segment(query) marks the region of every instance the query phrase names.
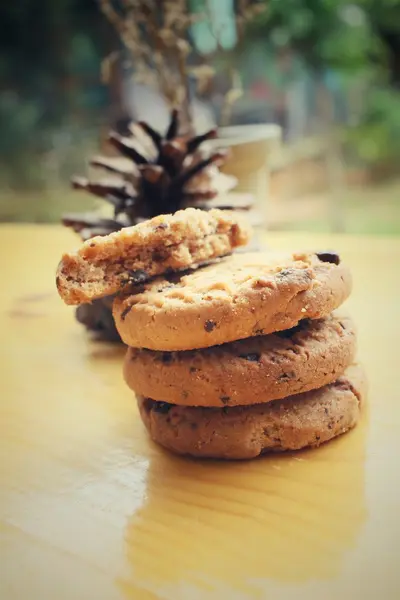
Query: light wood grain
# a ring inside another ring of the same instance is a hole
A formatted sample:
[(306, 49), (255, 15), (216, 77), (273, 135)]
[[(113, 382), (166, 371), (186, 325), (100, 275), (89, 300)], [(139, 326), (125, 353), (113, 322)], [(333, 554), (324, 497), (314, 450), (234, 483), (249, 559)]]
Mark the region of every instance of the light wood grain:
[(370, 398), (362, 423), (355, 431), (315, 451), (242, 463), (196, 462), (172, 456), (150, 443), (138, 417), (133, 397), (123, 383), (121, 371), (123, 348), (89, 341), (82, 328), (75, 323), (72, 310), (63, 305), (54, 290), (54, 270), (62, 252), (73, 247), (77, 239), (59, 226), (4, 226), (0, 228), (1, 317), (0, 512), (0, 600), (133, 600), (352, 599), (396, 599), (400, 597), (399, 536), (400, 477), (398, 464), (400, 449), (399, 355), (398, 350), (400, 240), (269, 234), (267, 242), (276, 248), (337, 248), (354, 271), (354, 292), (347, 304), (359, 328), (359, 353), (370, 379)]

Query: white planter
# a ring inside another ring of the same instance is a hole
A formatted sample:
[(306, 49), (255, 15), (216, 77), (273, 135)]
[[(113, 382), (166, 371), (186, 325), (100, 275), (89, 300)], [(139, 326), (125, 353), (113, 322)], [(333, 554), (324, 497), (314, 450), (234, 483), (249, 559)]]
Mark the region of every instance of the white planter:
[(238, 179), (238, 184), (234, 191), (250, 193), (255, 197), (255, 207), (260, 216), (260, 226), (266, 226), (268, 215), (269, 160), (272, 152), (279, 146), (281, 139), (281, 129), (278, 125), (270, 124), (255, 124), (253, 125), (245, 125), (222, 127), (218, 129), (218, 138), (210, 143), (214, 146), (224, 146), (230, 148), (230, 155), (222, 169), (225, 173), (233, 175)]

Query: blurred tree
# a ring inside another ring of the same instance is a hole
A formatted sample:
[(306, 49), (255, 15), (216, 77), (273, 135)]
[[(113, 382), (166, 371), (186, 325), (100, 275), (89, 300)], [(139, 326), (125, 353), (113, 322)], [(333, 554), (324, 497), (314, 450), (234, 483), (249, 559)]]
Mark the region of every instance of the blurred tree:
[[(358, 90), (358, 104), (353, 112), (350, 131), (346, 137), (360, 158), (369, 162), (386, 159), (398, 154), (400, 150), (400, 98), (397, 90), (400, 82), (400, 0), (358, 0), (354, 2), (342, 0), (266, 0), (266, 9), (248, 29), (248, 37), (265, 40), (278, 52), (284, 49), (291, 49), (305, 61), (325, 93), (331, 83), (339, 84), (343, 90), (350, 90), (357, 82)], [(322, 93), (326, 100), (328, 94)]]
[(216, 73), (211, 60), (206, 64), (195, 64), (199, 49), (197, 41), (207, 42), (209, 59), (211, 51), (220, 50), (225, 51), (241, 47), (245, 25), (264, 9), (263, 1), (256, 0), (161, 0), (98, 0), (101, 10), (116, 30), (127, 51), (127, 55), (133, 64), (133, 79), (157, 90), (169, 107), (180, 107), (182, 114), (181, 125), (182, 131), (194, 131), (195, 127), (193, 114), (194, 88), (203, 87)]
[[(123, 110), (119, 85), (103, 86), (100, 82), (100, 59), (121, 47), (121, 41), (114, 29), (101, 14), (96, 0), (15, 0), (0, 3), (0, 158), (3, 173), (10, 173), (9, 180), (15, 185), (42, 184), (42, 178), (35, 159), (54, 145), (54, 130), (68, 126), (77, 135), (83, 136), (87, 127), (111, 120), (116, 121)], [(322, 85), (326, 85), (328, 68), (330, 81), (339, 76), (343, 87), (355, 81), (355, 73), (360, 82), (358, 100), (362, 113), (350, 137), (363, 160), (377, 161), (377, 151), (389, 155), (397, 151), (400, 142), (398, 93), (392, 90), (400, 86), (400, 4), (399, 0), (279, 0), (264, 0), (266, 8), (248, 28), (247, 39), (283, 51), (288, 48), (304, 59)], [(242, 92), (241, 81), (237, 74), (243, 43), (228, 53), (229, 64), (214, 54), (212, 61), (217, 67), (218, 77), (226, 80), (225, 92), (229, 92), (233, 81), (237, 81), (229, 100), (235, 101)], [(193, 12), (204, 12), (204, 6), (217, 13), (217, 27), (228, 9), (237, 14), (243, 5), (243, 0), (188, 0)], [(210, 29), (208, 39), (210, 44), (230, 47), (235, 41), (234, 28), (220, 29), (220, 40), (208, 23), (198, 20), (197, 27)], [(194, 64), (193, 69), (204, 89), (208, 90), (210, 76), (209, 59), (206, 55), (203, 61)], [(64, 144), (73, 146), (69, 137)], [(113, 110), (109, 111), (110, 97)]]
[(276, 47), (289, 46), (303, 56), (309, 65), (316, 69), (328, 67), (348, 71), (368, 66), (373, 61), (381, 62), (385, 53), (395, 53), (395, 47), (398, 47), (400, 35), (400, 0), (357, 0), (353, 2), (346, 0), (287, 0), (283, 3), (278, 0), (266, 0), (266, 9), (248, 29), (249, 36), (254, 37), (268, 38), (269, 42)]
[(36, 187), (43, 185), (43, 174), (38, 167), (39, 158), (54, 146), (53, 129), (65, 127), (79, 133), (78, 123), (89, 128), (91, 122), (101, 119), (107, 105), (107, 87), (100, 85), (100, 61), (102, 56), (118, 43), (113, 31), (101, 16), (94, 0), (27, 0), (16, 0), (12, 2), (0, 3), (0, 157), (3, 185)]
[(87, 44), (91, 46), (93, 58), (90, 68), (93, 75), (99, 75), (99, 59), (111, 46), (115, 46), (115, 39), (109, 39), (114, 34), (98, 13), (95, 2), (91, 0), (43, 0), (39, 3), (34, 0), (19, 0), (0, 4), (0, 70), (1, 90), (15, 90), (24, 98), (33, 97), (39, 99), (46, 112), (47, 118), (58, 118), (63, 112), (64, 105), (72, 100), (74, 88), (71, 58), (75, 48), (84, 38)]

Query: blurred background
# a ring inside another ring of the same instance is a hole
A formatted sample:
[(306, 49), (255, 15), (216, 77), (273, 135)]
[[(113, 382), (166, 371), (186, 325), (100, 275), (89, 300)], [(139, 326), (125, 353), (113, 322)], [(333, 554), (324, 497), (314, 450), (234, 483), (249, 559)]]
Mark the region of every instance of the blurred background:
[[(130, 119), (145, 119), (157, 130), (167, 125), (169, 98), (156, 65), (145, 59), (151, 43), (146, 37), (148, 22), (132, 18), (136, 6), (147, 4), (156, 14), (164, 39), (178, 45), (185, 60), (178, 75), (189, 97), (194, 126), (199, 133), (216, 124), (240, 142), (255, 139), (265, 142), (263, 165), (249, 166), (238, 187), (245, 190), (257, 179), (256, 189), (251, 189), (266, 206), (266, 225), (271, 229), (294, 229), (400, 235), (400, 178), (397, 167), (400, 154), (400, 0), (264, 0), (257, 3), (231, 0), (100, 1), (90, 0), (16, 0), (0, 4), (0, 221), (57, 222), (64, 211), (87, 210), (95, 201), (86, 193), (71, 190), (70, 176), (87, 172), (87, 159), (102, 148), (110, 126), (122, 131)], [(283, 143), (278, 143), (277, 128), (270, 125), (279, 125)]]

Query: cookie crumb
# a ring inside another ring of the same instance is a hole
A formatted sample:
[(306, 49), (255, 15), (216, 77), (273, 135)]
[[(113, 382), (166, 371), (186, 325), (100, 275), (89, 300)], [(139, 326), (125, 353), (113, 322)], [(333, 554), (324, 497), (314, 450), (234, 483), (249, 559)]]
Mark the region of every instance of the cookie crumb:
[(273, 289), (276, 287), (274, 282), (270, 279), (263, 277), (258, 277), (253, 281), (252, 286), (253, 289), (264, 288), (268, 288)]

